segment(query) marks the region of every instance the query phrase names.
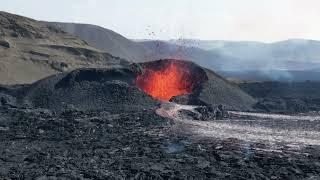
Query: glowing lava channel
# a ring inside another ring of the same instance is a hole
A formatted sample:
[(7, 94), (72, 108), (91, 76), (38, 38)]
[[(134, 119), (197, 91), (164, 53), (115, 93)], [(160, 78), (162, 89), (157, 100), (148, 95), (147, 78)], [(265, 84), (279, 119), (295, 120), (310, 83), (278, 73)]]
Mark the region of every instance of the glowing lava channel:
[(142, 75), (138, 75), (135, 82), (136, 85), (145, 92), (157, 99), (164, 100), (170, 100), (171, 97), (184, 94), (190, 94), (192, 91), (192, 84), (190, 80), (191, 76), (189, 71), (185, 68), (179, 67), (179, 64), (172, 62), (167, 64), (164, 68), (157, 70), (146, 68), (144, 73)]

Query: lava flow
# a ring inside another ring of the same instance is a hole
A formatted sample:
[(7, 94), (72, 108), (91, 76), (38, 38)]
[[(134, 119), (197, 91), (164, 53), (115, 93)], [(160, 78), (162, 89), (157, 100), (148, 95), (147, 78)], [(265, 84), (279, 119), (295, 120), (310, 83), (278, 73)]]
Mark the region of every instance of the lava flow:
[(190, 70), (179, 66), (179, 63), (172, 62), (167, 64), (162, 68), (160, 69), (146, 68), (143, 74), (137, 76), (135, 83), (139, 88), (153, 97), (157, 99), (164, 100), (170, 100), (171, 97), (184, 94), (190, 94), (193, 88), (192, 85)]

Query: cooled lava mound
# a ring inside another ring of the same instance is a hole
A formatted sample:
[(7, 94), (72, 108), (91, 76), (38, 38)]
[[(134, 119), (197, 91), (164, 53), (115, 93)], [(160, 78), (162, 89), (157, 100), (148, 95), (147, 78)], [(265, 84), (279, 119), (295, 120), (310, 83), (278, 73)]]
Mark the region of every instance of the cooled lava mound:
[(6, 99), (8, 94), (16, 98), (11, 102), (17, 102), (16, 105), (20, 105), (38, 108), (44, 108), (62, 111), (66, 109), (73, 108), (80, 110), (97, 110), (120, 111), (133, 111), (137, 109), (145, 109), (157, 107), (161, 100), (168, 101), (172, 101), (183, 104), (200, 105), (214, 105), (223, 104), (227, 109), (238, 110), (250, 110), (255, 101), (252, 97), (248, 95), (241, 90), (218, 75), (211, 71), (201, 67), (191, 62), (179, 60), (160, 60), (150, 62), (126, 65), (100, 69), (80, 69), (52, 76), (32, 84), (17, 88), (8, 92), (3, 90), (2, 93), (7, 92), (5, 97)]
[(45, 108), (59, 111), (63, 111), (67, 109), (88, 110), (106, 110), (110, 112), (129, 111), (135, 111), (143, 109), (148, 109), (156, 106), (158, 102), (148, 95), (132, 84), (134, 80), (135, 74), (127, 67), (112, 67), (114, 68), (98, 69), (83, 69), (75, 70), (69, 73), (65, 73), (50, 77), (18, 90), (23, 92), (17, 94), (25, 94), (18, 100), (25, 105), (30, 105), (36, 108)]

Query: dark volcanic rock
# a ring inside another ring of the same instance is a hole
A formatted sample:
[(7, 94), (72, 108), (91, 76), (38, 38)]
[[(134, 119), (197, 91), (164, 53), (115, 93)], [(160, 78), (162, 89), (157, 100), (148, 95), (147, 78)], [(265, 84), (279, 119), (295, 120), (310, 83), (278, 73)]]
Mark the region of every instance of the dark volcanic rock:
[(202, 100), (199, 100), (198, 96), (197, 96), (193, 94), (186, 94), (188, 95), (183, 95), (175, 96), (170, 99), (170, 102), (174, 102), (179, 104), (188, 105), (206, 105), (206, 103), (201, 101)]
[(195, 108), (196, 111), (201, 114), (201, 120), (208, 121), (217, 120), (221, 120), (229, 116), (228, 115), (228, 114), (222, 105), (219, 105), (215, 107), (213, 106), (200, 106)]
[(173, 124), (170, 120), (158, 116), (151, 110), (140, 110), (133, 112), (112, 113), (107, 111), (71, 111), (57, 114), (49, 110), (41, 109), (11, 109), (0, 107), (0, 179), (244, 179), (307, 179), (313, 177), (318, 180), (320, 176), (319, 151), (319, 146), (309, 146), (296, 152), (285, 147), (279, 151), (268, 151), (268, 144), (243, 142), (235, 138), (219, 139), (211, 138), (198, 140), (192, 139), (189, 135), (176, 131), (169, 131)]
[(179, 113), (181, 117), (179, 118), (184, 119), (198, 120), (202, 120), (202, 115), (199, 113), (193, 112), (189, 110), (188, 110), (183, 109), (179, 110)]
[(320, 102), (319, 98), (310, 98), (304, 97), (306, 98), (299, 97), (301, 98), (289, 97), (270, 97), (266, 98), (263, 98), (259, 99), (258, 103), (253, 107), (256, 109), (262, 111), (270, 112), (289, 113), (305, 112), (314, 111), (320, 111)]
[(271, 97), (297, 97), (295, 98), (302, 97), (311, 97), (315, 98), (320, 96), (320, 82), (314, 82), (310, 81), (302, 82), (278, 82), (274, 81), (276, 82), (261, 82), (245, 83), (239, 84), (240, 88), (249, 94), (254, 97), (260, 98)]
[(9, 95), (0, 93), (0, 106), (7, 106), (7, 105), (11, 106), (15, 106), (16, 104), (16, 99), (13, 97)]
[(10, 48), (10, 43), (8, 41), (2, 40), (0, 38), (0, 46), (7, 48)]
[(252, 96), (257, 98), (260, 101), (253, 107), (256, 109), (261, 111), (274, 112), (280, 112), (287, 113), (285, 112), (294, 113), (299, 112), (320, 111), (320, 92), (319, 94), (320, 82), (292, 82), (288, 83), (282, 82), (258, 82), (256, 83), (247, 83), (239, 84), (240, 88)]

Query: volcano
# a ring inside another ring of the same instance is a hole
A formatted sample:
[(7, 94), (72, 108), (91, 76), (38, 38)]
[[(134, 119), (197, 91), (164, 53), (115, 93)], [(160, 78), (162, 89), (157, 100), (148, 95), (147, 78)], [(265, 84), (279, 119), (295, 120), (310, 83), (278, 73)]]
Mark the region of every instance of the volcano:
[[(72, 107), (83, 110), (106, 110), (110, 111), (127, 109), (132, 110), (136, 108), (141, 109), (156, 107), (160, 100), (177, 102), (177, 103), (193, 105), (223, 105), (226, 109), (235, 110), (251, 110), (256, 101), (250, 96), (237, 87), (210, 70), (204, 68), (192, 62), (182, 60), (167, 59), (142, 63), (133, 63), (127, 65), (96, 69), (96, 68), (79, 69), (69, 72), (63, 73), (49, 77), (29, 85), (14, 90), (17, 92), (10, 92), (10, 95), (17, 99), (12, 101), (33, 106), (37, 108), (46, 108), (62, 111), (67, 107)], [(183, 99), (183, 101), (175, 101), (178, 99)]]
[(134, 84), (136, 86), (149, 95), (158, 100), (173, 101), (180, 103), (183, 101), (184, 104), (195, 105), (224, 105), (227, 109), (242, 110), (250, 110), (252, 106), (256, 102), (253, 98), (225, 79), (214, 72), (198, 65), (192, 62), (174, 59), (162, 59), (164, 60), (153, 61), (137, 64), (141, 69), (140, 73), (137, 73)]
[(194, 77), (195, 73), (193, 73), (190, 67), (186, 63), (182, 63), (181, 61), (172, 60), (170, 61), (164, 61), (161, 65), (157, 67), (156, 66), (146, 65), (144, 73), (136, 77), (135, 84), (141, 89), (148, 94), (157, 99), (164, 100), (170, 100), (172, 97), (187, 94), (191, 94), (195, 88), (201, 83), (200, 78)]

